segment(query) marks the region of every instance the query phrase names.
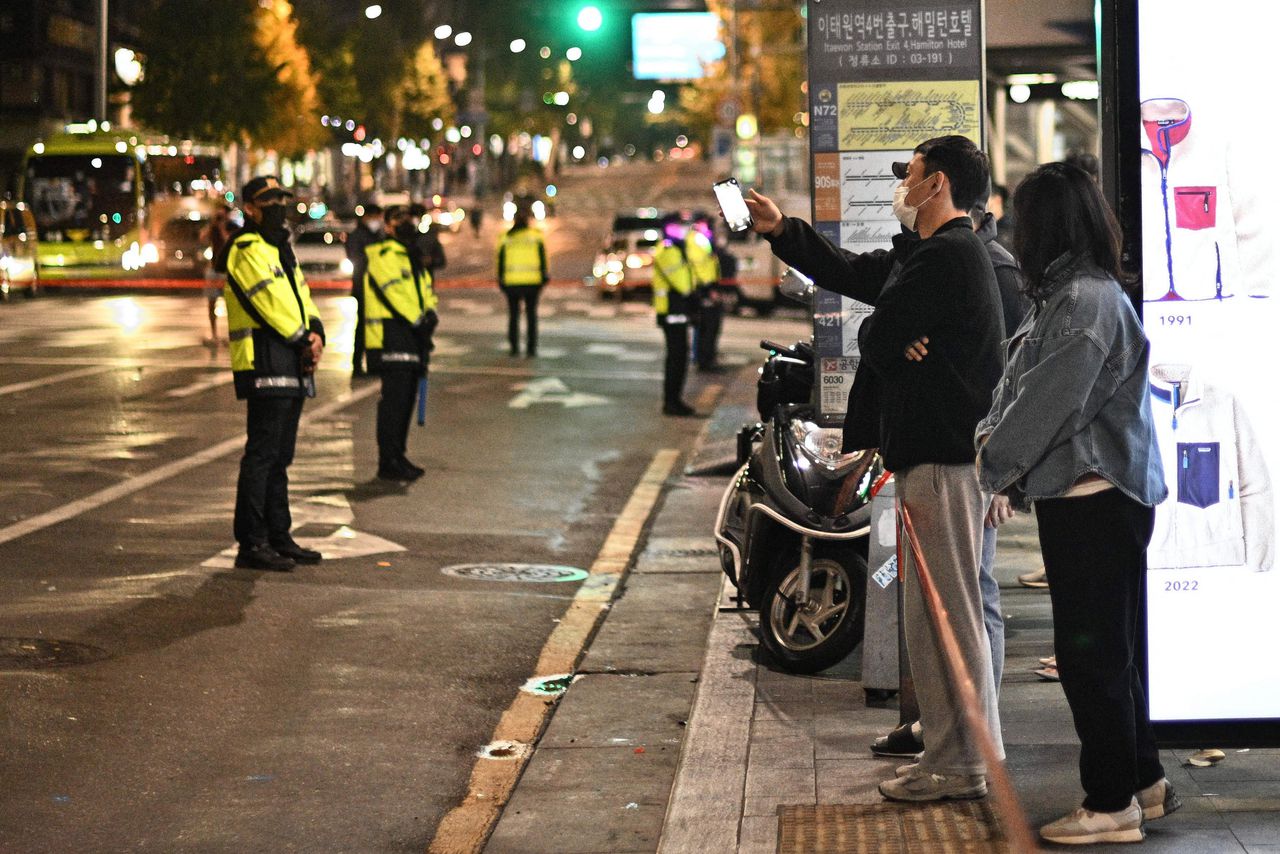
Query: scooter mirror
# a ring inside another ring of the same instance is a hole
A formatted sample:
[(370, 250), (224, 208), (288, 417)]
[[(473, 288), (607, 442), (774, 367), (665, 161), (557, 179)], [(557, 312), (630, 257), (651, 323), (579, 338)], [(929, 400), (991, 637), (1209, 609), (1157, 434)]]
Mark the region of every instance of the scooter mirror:
[(813, 304), (815, 286), (813, 280), (809, 278), (794, 268), (788, 268), (783, 275), (779, 285), (780, 292), (788, 298), (809, 306)]

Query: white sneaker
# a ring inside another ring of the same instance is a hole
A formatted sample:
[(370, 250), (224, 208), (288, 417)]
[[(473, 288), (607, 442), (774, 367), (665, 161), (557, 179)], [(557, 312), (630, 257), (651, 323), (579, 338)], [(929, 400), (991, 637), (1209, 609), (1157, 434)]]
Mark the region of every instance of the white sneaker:
[(908, 774), (879, 784), (879, 792), (887, 799), (896, 801), (921, 802), (955, 799), (974, 799), (983, 797), (988, 793), (984, 775), (942, 775), (923, 772), (916, 765)]
[(1135, 797), (1142, 808), (1144, 821), (1161, 818), (1177, 810), (1183, 804), (1167, 779), (1163, 778), (1154, 784), (1136, 793)]
[(1019, 575), (1017, 580), (1022, 586), (1032, 588), (1040, 589), (1049, 587), (1046, 570), (1043, 568), (1032, 572)]
[(1094, 812), (1081, 807), (1064, 817), (1040, 828), (1040, 836), (1047, 841), (1060, 844), (1089, 844), (1109, 842), (1120, 843), (1142, 842), (1145, 837), (1142, 808), (1135, 796), (1124, 810), (1110, 813)]
[(896, 777), (903, 777), (912, 773), (918, 768), (919, 762), (919, 755), (917, 755), (916, 759), (910, 763), (898, 766), (895, 770)]

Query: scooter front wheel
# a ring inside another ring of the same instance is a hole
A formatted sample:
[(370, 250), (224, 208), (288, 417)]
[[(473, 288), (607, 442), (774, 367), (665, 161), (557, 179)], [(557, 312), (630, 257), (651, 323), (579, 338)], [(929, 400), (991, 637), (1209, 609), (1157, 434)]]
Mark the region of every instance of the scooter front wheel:
[(814, 673), (829, 668), (845, 658), (862, 639), (864, 625), (865, 563), (857, 553), (850, 551), (834, 556), (817, 557), (813, 560), (808, 601), (798, 605), (796, 598), (800, 575), (797, 554), (780, 555), (759, 606), (761, 639), (764, 646), (781, 667), (794, 673)]

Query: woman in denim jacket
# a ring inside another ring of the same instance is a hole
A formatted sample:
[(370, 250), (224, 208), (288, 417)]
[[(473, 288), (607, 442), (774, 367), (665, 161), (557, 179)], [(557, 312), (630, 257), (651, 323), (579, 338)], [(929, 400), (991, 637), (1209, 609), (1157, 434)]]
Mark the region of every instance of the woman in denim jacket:
[(1144, 838), (1143, 819), (1161, 817), (1180, 805), (1161, 768), (1138, 664), (1144, 640), (1139, 634), (1146, 547), (1153, 528), (1154, 508), (1166, 494), (1148, 394), (1148, 341), (1131, 303), (1119, 284), (1119, 229), (1095, 182), (1080, 168), (1054, 162), (1040, 167), (1020, 184), (1014, 202), (1018, 226), (1015, 249), (1034, 305), (1006, 347), (1006, 367), (989, 413), (976, 430), (981, 485), (1019, 509), (1035, 509), (1051, 597), (1059, 674), (1081, 743), (1080, 775), (1086, 795), (1082, 808), (1040, 829), (1044, 839), (1064, 843), (1137, 842)]

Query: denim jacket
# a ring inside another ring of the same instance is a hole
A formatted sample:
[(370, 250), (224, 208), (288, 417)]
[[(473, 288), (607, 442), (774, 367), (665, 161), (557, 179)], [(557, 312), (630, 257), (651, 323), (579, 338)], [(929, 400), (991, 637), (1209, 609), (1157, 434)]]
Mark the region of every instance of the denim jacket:
[(1036, 500), (1060, 497), (1085, 474), (1098, 474), (1144, 506), (1158, 505), (1167, 495), (1148, 393), (1149, 344), (1135, 310), (1115, 280), (1088, 262), (1063, 256), (1046, 271), (1049, 293), (1035, 304), (1006, 345), (1004, 374), (994, 393), (990, 413), (976, 428), (983, 491), (1006, 493), (1015, 507), (1026, 510)]

